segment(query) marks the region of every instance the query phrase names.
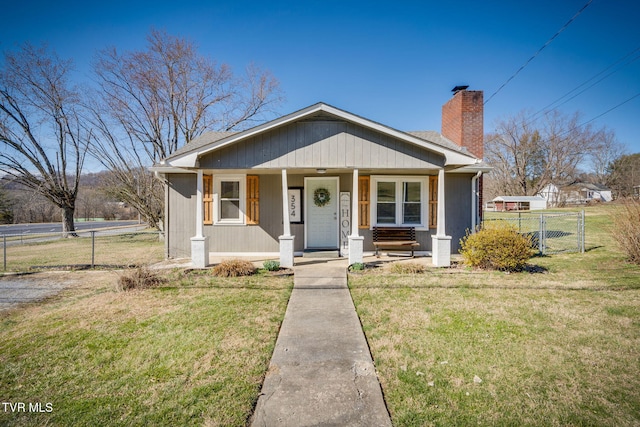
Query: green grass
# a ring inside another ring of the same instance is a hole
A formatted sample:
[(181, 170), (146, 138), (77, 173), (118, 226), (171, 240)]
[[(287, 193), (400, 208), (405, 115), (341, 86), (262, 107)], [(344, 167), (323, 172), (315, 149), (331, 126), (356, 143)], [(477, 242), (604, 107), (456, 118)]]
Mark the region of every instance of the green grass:
[(460, 268), (448, 270), (430, 268), (423, 274), (398, 274), (375, 271), (350, 275), (349, 282), (355, 304), (369, 342), (394, 426), (452, 425), (574, 425), (629, 426), (640, 425), (640, 267), (628, 264), (610, 236), (610, 218), (615, 212), (616, 206), (599, 206), (587, 209), (587, 253), (565, 254), (531, 259), (541, 272), (509, 274)]
[(77, 288), (47, 302), (0, 314), (0, 398), (3, 402), (52, 403), (51, 413), (7, 413), (0, 410), (0, 425), (30, 426), (37, 425), (93, 426), (98, 425), (144, 426), (151, 425), (176, 425), (243, 426), (252, 412), (270, 359), (292, 286), (292, 278), (260, 276), (219, 280), (206, 274), (173, 273), (169, 276), (169, 286), (151, 290), (123, 292), (114, 292), (114, 275), (109, 273), (100, 281)]

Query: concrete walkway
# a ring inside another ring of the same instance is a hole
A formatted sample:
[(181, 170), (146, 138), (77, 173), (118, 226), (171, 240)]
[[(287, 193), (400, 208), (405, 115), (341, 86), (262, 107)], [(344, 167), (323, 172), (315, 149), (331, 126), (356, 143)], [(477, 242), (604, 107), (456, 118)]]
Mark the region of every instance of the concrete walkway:
[(316, 262), (294, 267), (294, 287), (252, 422), (253, 427), (274, 426), (392, 426), (385, 404), (369, 350), (347, 286), (345, 263)]

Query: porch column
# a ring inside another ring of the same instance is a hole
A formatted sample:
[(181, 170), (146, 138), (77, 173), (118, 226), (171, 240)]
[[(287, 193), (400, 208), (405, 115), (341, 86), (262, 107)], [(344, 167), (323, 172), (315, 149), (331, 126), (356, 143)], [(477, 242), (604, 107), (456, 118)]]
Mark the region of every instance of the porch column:
[(354, 168), (353, 172), (352, 195), (351, 235), (349, 237), (349, 264), (359, 263), (363, 263), (363, 245), (364, 237), (359, 235), (359, 170)]
[(435, 236), (432, 236), (432, 264), (438, 267), (448, 267), (451, 263), (451, 243), (452, 237), (446, 235), (445, 226), (446, 217), (445, 204), (445, 173), (444, 168), (439, 170), (438, 179), (438, 190), (437, 213), (437, 231)]
[(282, 169), (282, 202), (283, 224), (283, 235), (279, 236), (280, 258), (280, 267), (292, 268), (294, 264), (294, 238), (296, 237), (291, 235), (288, 201), (288, 190), (287, 173), (286, 169)]
[(205, 268), (209, 263), (209, 246), (208, 237), (204, 236), (203, 211), (203, 171), (198, 169), (197, 174), (196, 197), (196, 235), (190, 239), (191, 241), (191, 256), (194, 267), (199, 268)]

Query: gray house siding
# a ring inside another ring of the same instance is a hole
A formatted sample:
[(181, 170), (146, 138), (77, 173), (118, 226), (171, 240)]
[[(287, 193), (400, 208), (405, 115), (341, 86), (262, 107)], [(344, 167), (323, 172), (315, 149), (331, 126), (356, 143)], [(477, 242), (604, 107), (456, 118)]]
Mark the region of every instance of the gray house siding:
[(166, 229), (166, 250), (169, 257), (178, 258), (191, 257), (190, 237), (194, 237), (196, 230), (195, 226), (196, 192), (196, 174), (169, 174), (167, 177), (167, 192), (168, 190), (165, 218), (168, 221)]
[(204, 225), (204, 234), (209, 237), (210, 252), (279, 252), (278, 236), (283, 235), (282, 214), (282, 188), (280, 175), (270, 175), (261, 175), (259, 179), (260, 185), (259, 199), (260, 211), (260, 223), (256, 225)]
[(200, 160), (200, 167), (205, 169), (298, 168), (316, 168), (320, 164), (324, 168), (373, 168), (396, 169), (431, 169), (443, 167), (445, 157), (410, 143), (393, 138), (351, 123), (336, 121), (302, 121), (270, 131), (230, 145), (203, 156)]
[[(456, 252), (460, 249), (459, 240), (466, 235), (466, 231), (471, 227), (471, 179), (474, 174), (446, 174), (445, 181), (445, 186), (446, 200), (445, 204), (446, 212), (446, 234), (452, 236), (452, 252)], [(436, 233), (436, 229), (416, 230), (416, 239), (420, 244), (419, 251), (432, 251), (432, 238)], [(369, 229), (359, 229), (360, 235), (365, 237), (364, 246), (364, 251), (374, 251), (373, 238), (373, 232)]]
[[(281, 178), (279, 174), (262, 174), (260, 178), (260, 225), (204, 225), (204, 234), (209, 237), (210, 252), (278, 252), (279, 248), (278, 236), (283, 233), (282, 214)], [(177, 258), (190, 256), (190, 237), (195, 236), (196, 196), (196, 174), (168, 174), (168, 202), (167, 255)], [(447, 174), (445, 188), (447, 196), (446, 203), (446, 233), (452, 237), (452, 251), (457, 252), (460, 240), (471, 226), (471, 174)], [(294, 250), (298, 252), (304, 251), (304, 224), (293, 223), (290, 228), (295, 237)], [(430, 251), (432, 246), (431, 237), (436, 233), (434, 229), (416, 232), (416, 236), (422, 251)], [(291, 173), (288, 176), (288, 187), (304, 187), (304, 176), (337, 176), (335, 175), (310, 175)], [(352, 173), (339, 174), (340, 191), (352, 192)], [(365, 237), (364, 250), (374, 251), (371, 229), (360, 229), (359, 234)]]
[(459, 240), (466, 235), (467, 230), (471, 228), (471, 214), (472, 210), (471, 193), (471, 180), (474, 174), (454, 174), (446, 174), (445, 186), (446, 200), (445, 199), (446, 219), (445, 227), (446, 229), (446, 234), (452, 237), (451, 249), (452, 253), (457, 253), (460, 247)]

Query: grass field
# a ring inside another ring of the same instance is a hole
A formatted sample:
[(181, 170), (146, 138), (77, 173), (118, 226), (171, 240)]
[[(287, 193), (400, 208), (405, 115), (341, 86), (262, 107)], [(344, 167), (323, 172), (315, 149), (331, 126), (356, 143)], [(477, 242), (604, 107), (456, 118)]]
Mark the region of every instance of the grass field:
[(95, 265), (102, 266), (144, 265), (160, 261), (164, 258), (164, 243), (158, 239), (158, 233), (128, 233), (124, 234), (105, 236), (96, 236), (92, 249), (92, 239), (86, 236), (75, 238), (50, 240), (37, 242), (37, 237), (31, 236), (30, 240), (26, 240), (19, 245), (17, 240), (9, 242), (6, 252), (7, 271), (26, 271), (35, 269), (86, 266), (92, 264), (92, 254)]
[(615, 207), (605, 206), (587, 209), (587, 252), (531, 259), (535, 273), (510, 274), (474, 271), (463, 267), (450, 270), (429, 269), (423, 274), (392, 274), (381, 268), (350, 276), (349, 281), (353, 297), (373, 354), (394, 426), (449, 425), (569, 425), (628, 426), (640, 425), (640, 267), (628, 265), (610, 237), (611, 215), (615, 214)]
[(42, 413), (0, 411), (0, 425), (129, 426), (179, 426), (200, 425), (215, 426), (244, 425), (253, 410), (273, 349), (292, 286), (292, 277), (273, 277), (264, 275), (247, 278), (221, 279), (205, 274), (169, 273), (166, 287), (146, 291), (114, 292), (115, 272), (69, 272), (80, 281), (79, 285), (48, 301), (0, 314), (0, 401), (40, 405)]
[[(529, 272), (510, 274), (472, 270), (461, 266), (449, 269), (427, 268), (420, 274), (400, 274), (408, 269), (380, 267), (349, 275), (350, 290), (369, 342), (394, 426), (457, 425), (574, 425), (625, 426), (640, 425), (640, 267), (628, 264), (610, 236), (614, 205), (587, 208), (587, 252), (532, 258)], [(166, 271), (167, 284), (157, 289), (117, 293), (115, 283), (122, 272), (100, 271), (68, 271), (63, 278), (76, 283), (56, 297), (0, 314), (0, 402), (40, 404), (43, 413), (0, 411), (0, 425), (23, 426), (39, 425), (92, 426), (96, 425), (243, 426), (252, 413), (293, 285), (292, 278), (264, 274), (242, 279), (213, 278), (208, 272)], [(162, 251), (162, 243), (124, 238), (104, 253), (104, 264), (122, 264), (124, 260), (146, 263)], [(39, 263), (80, 264), (73, 245), (87, 245), (79, 239), (43, 243), (38, 255), (22, 253), (23, 267)], [(401, 263), (421, 262), (428, 267), (430, 259), (413, 259)], [(39, 272), (36, 277), (53, 273)]]

